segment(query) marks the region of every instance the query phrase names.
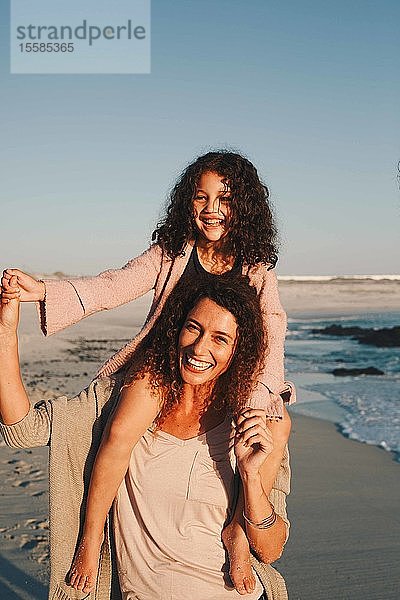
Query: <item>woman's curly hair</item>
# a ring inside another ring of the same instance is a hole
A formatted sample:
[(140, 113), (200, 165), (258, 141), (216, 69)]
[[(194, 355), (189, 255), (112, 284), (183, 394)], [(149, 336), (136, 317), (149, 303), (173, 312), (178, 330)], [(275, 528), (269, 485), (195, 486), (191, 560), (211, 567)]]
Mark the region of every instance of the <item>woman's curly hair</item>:
[(180, 333), (189, 313), (201, 299), (208, 298), (232, 314), (237, 322), (237, 337), (235, 350), (227, 371), (220, 375), (212, 387), (210, 400), (219, 408), (226, 408), (235, 416), (243, 408), (256, 384), (256, 376), (261, 371), (266, 344), (261, 311), (256, 289), (250, 286), (247, 277), (234, 278), (227, 275), (221, 275), (210, 281), (200, 281), (196, 286), (182, 278), (168, 297), (161, 314), (149, 333), (138, 346), (130, 362), (124, 385), (129, 385), (134, 381), (148, 375), (151, 387), (161, 398), (161, 409), (156, 421), (157, 426), (180, 400), (183, 382), (180, 374), (178, 341)]
[(261, 262), (274, 267), (277, 261), (277, 233), (269, 200), (269, 190), (259, 177), (256, 169), (250, 161), (239, 154), (226, 150), (210, 151), (199, 157), (184, 170), (170, 193), (166, 214), (153, 233), (152, 237), (172, 259), (181, 254), (188, 241), (196, 238), (197, 230), (193, 220), (193, 201), (201, 175), (207, 172), (214, 172), (224, 179), (225, 186), (229, 186), (231, 194), (230, 206), (232, 211), (226, 242), (225, 250), (227, 254), (239, 258), (251, 267)]

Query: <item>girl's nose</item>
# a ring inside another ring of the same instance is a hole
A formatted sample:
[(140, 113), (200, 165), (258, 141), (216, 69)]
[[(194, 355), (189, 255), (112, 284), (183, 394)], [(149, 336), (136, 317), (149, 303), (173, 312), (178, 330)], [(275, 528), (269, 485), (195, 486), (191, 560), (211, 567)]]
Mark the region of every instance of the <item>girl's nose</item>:
[(211, 213), (219, 213), (220, 203), (219, 198), (213, 198), (209, 197), (206, 207), (206, 212)]

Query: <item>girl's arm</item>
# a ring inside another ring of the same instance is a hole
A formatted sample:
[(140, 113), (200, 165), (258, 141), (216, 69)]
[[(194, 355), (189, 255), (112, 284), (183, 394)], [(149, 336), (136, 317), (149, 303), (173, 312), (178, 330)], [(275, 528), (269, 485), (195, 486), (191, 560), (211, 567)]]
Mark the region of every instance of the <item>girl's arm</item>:
[(83, 535), (92, 534), (98, 535), (102, 534), (106, 517), (127, 470), (132, 450), (137, 442), (154, 420), (159, 411), (158, 399), (150, 388), (147, 377), (135, 381), (129, 386), (123, 388), (116, 408), (105, 429), (93, 468), (89, 489)]
[(289, 490), (290, 473), (288, 463), (287, 442), (290, 432), (290, 418), (285, 408), (282, 421), (278, 423), (271, 423), (266, 426), (265, 411), (248, 409), (243, 411), (238, 420), (237, 434), (235, 440), (235, 450), (239, 472), (243, 483), (245, 527), (250, 546), (261, 561), (267, 563), (273, 562), (281, 556), (288, 534), (289, 525), (286, 514), (286, 505), (285, 498)]
[(284, 348), (287, 325), (287, 317), (280, 301), (276, 274), (274, 269), (268, 270), (263, 266), (259, 266), (257, 276), (258, 280), (257, 285), (263, 317), (264, 327), (267, 338), (267, 352), (265, 357), (263, 371), (259, 374), (257, 386), (250, 399), (249, 404), (252, 408), (265, 409), (268, 417), (282, 417), (283, 401), (290, 404), (296, 401), (296, 395), (294, 385), (290, 382), (285, 381), (284, 370)]
[(38, 313), (44, 335), (50, 335), (75, 323), (83, 318), (100, 311), (114, 308), (137, 298), (154, 288), (161, 269), (162, 257), (162, 249), (154, 243), (144, 253), (128, 262), (124, 267), (114, 270), (107, 270), (94, 277), (86, 277), (63, 280), (46, 280), (39, 282), (25, 273), (16, 269), (7, 269), (3, 274), (2, 283), (6, 291), (4, 295), (5, 299), (15, 297), (7, 287), (10, 277), (16, 274), (20, 292), (19, 297), (21, 301), (37, 301)]

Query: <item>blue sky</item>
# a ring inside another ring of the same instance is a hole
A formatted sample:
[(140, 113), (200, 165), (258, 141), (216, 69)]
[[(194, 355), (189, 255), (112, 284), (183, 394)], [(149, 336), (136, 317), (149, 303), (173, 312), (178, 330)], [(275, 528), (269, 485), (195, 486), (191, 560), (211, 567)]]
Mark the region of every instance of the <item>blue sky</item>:
[(18, 266), (32, 271), (90, 273), (122, 264), (147, 247), (152, 230), (161, 213), (167, 193), (186, 164), (209, 148), (228, 147), (244, 153), (255, 165), (270, 188), (283, 243), (278, 268), (281, 274), (398, 273), (400, 192), (395, 168), (400, 156), (400, 38), (399, 34), (400, 4), (396, 1), (262, 1), (228, 0), (193, 2), (152, 0), (152, 73), (139, 75), (11, 75), (9, 64), (9, 10), (5, 1), (1, 6), (0, 88), (1, 92), (0, 157), (2, 169), (0, 193), (1, 215), (0, 266)]

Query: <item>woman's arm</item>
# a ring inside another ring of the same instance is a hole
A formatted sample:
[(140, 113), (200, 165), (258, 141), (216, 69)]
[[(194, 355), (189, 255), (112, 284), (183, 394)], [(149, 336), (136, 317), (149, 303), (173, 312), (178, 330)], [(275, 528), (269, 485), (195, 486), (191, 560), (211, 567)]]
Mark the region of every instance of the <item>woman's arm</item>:
[(162, 250), (158, 245), (154, 245), (119, 269), (105, 271), (94, 277), (86, 277), (63, 280), (46, 280), (39, 282), (25, 273), (16, 269), (7, 269), (3, 274), (2, 283), (5, 289), (4, 299), (10, 299), (16, 296), (7, 287), (11, 276), (15, 274), (20, 290), (19, 297), (21, 301), (37, 301), (41, 327), (44, 335), (49, 335), (67, 327), (96, 312), (113, 308), (121, 305), (137, 298), (154, 288), (162, 263)]
[[(281, 489), (276, 491), (275, 486), (283, 467), (285, 472), (287, 492), (289, 488), (289, 473), (287, 465), (283, 466), (287, 459), (287, 442), (290, 432), (290, 418), (285, 408), (282, 421), (277, 423), (271, 423), (267, 426), (264, 411), (252, 409), (244, 410), (238, 420), (237, 434), (235, 440), (235, 451), (240, 475), (243, 483), (245, 524), (247, 536), (251, 547), (261, 561), (267, 563), (273, 562), (281, 556), (288, 533), (288, 525), (285, 506), (285, 492)], [(276, 502), (276, 507), (270, 502), (273, 497)], [(283, 487), (280, 482), (279, 488)]]
[[(0, 301), (0, 430), (7, 445), (13, 447), (24, 448), (47, 445), (50, 437), (50, 408), (49, 403), (43, 402), (39, 403), (33, 408), (30, 403), (23, 384), (19, 365), (17, 328), (19, 319), (19, 301), (15, 299), (4, 302), (1, 296)], [(16, 288), (16, 278), (14, 277), (11, 282), (12, 289)]]

